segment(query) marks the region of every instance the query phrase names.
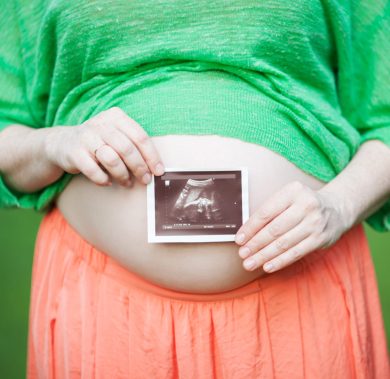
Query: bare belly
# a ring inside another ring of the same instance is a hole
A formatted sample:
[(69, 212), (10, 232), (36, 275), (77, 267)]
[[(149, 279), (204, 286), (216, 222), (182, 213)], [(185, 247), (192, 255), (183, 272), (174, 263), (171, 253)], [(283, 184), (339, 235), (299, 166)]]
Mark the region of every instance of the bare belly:
[[(250, 272), (245, 270), (242, 265), (243, 260), (238, 256), (238, 246), (233, 242), (173, 243), (147, 243), (146, 186), (137, 180), (132, 188), (125, 188), (113, 181), (112, 187), (101, 187), (88, 180), (84, 175), (76, 175), (57, 199), (57, 206), (72, 227), (88, 242), (114, 259), (128, 269), (155, 284), (178, 291), (198, 293), (209, 293), (226, 291), (242, 286), (263, 275), (268, 275), (261, 269)], [(249, 216), (254, 213), (269, 196), (289, 182), (298, 180), (314, 189), (320, 189), (325, 183), (306, 173), (282, 156), (262, 146), (227, 137), (215, 135), (167, 135), (151, 137), (166, 167), (179, 167), (185, 169), (197, 168), (207, 169), (243, 166), (248, 167), (249, 183)]]

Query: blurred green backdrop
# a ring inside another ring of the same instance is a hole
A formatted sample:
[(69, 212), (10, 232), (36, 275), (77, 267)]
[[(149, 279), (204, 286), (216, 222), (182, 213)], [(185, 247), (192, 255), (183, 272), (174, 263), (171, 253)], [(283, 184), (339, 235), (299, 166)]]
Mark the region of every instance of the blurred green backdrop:
[[(0, 286), (1, 294), (0, 333), (0, 378), (9, 379), (19, 379), (25, 377), (29, 297), (33, 252), (36, 234), (43, 215), (29, 210), (0, 210)], [(390, 276), (388, 272), (390, 265), (390, 233), (377, 233), (366, 224), (364, 224), (372, 252), (377, 274), (385, 324), (389, 342), (390, 332)]]

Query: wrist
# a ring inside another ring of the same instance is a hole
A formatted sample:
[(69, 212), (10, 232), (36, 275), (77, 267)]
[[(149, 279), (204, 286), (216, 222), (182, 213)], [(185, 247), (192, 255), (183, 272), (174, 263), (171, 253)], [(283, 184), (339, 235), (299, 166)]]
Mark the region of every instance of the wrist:
[(21, 125), (13, 125), (7, 128), (6, 133), (2, 133), (0, 150), (2, 151), (1, 157), (1, 165), (0, 170), (2, 174), (4, 182), (11, 188), (20, 192), (30, 193), (38, 190), (50, 184), (55, 181), (63, 174), (63, 170), (52, 162), (47, 154), (46, 147), (46, 140), (49, 134), (49, 128), (42, 128), (36, 129)]
[(344, 225), (345, 230), (348, 230), (354, 226), (357, 222), (358, 218), (356, 212), (356, 207), (354, 206), (354, 202), (349, 194), (341, 188), (339, 188), (338, 184), (333, 181), (331, 181), (323, 186), (318, 192), (332, 199), (337, 212), (339, 214), (341, 223)]
[(41, 137), (37, 137), (40, 141), (39, 146), (41, 146), (41, 153), (42, 155), (40, 160), (41, 164), (41, 172), (45, 173), (44, 175), (49, 183), (52, 183), (64, 174), (64, 170), (58, 165), (54, 159), (56, 155), (55, 153), (57, 144), (56, 139), (59, 131), (56, 130), (57, 127), (51, 127), (49, 128), (36, 129), (36, 133), (41, 133)]
[(43, 152), (47, 161), (52, 165), (57, 167), (58, 169), (63, 171), (58, 162), (59, 148), (62, 140), (63, 144), (64, 138), (64, 127), (60, 126), (55, 126), (47, 128), (41, 130), (44, 134), (43, 139)]

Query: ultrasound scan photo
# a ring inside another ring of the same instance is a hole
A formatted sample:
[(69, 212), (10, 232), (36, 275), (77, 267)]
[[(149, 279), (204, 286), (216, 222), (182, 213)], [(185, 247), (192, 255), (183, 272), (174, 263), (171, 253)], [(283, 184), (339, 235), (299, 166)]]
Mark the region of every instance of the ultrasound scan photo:
[(163, 176), (154, 176), (153, 181), (149, 184), (147, 189), (148, 195), (147, 199), (148, 209), (148, 242), (182, 242), (233, 241), (235, 233), (248, 217), (248, 181), (247, 170), (244, 166), (236, 170), (197, 170), (185, 171), (168, 167)]

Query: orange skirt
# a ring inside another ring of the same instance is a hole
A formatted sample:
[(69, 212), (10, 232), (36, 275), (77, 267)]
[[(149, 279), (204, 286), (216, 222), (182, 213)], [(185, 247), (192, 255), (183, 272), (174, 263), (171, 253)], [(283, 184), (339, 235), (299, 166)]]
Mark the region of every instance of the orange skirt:
[(69, 224), (57, 208), (53, 208), (42, 220), (36, 241), (30, 306), (27, 378), (142, 379), (202, 379), (307, 378), (311, 379), (390, 378), (389, 360), (375, 273), (363, 225), (359, 224), (347, 232), (330, 248), (314, 251), (293, 265), (231, 291), (204, 295), (178, 292), (160, 287), (127, 270), (83, 239)]

